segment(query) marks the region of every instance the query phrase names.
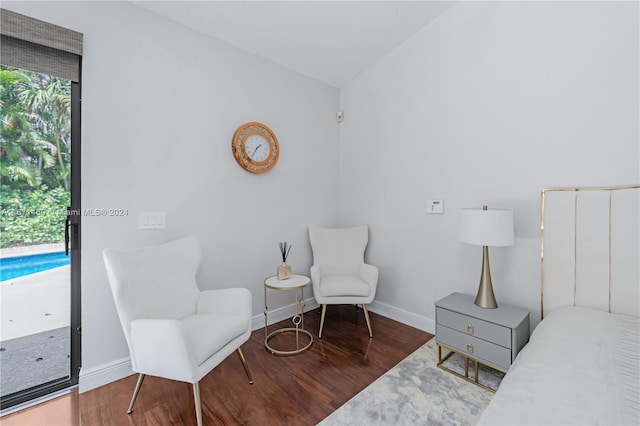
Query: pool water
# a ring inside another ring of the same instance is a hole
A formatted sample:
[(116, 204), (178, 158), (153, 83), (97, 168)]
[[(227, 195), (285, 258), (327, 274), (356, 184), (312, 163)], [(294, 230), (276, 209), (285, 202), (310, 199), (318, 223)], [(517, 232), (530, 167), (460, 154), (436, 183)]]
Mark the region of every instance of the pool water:
[(55, 253), (36, 254), (32, 255), (20, 256), (5, 258), (0, 258), (0, 281), (3, 281), (24, 276), (62, 266), (70, 265), (70, 257), (63, 252), (53, 252)]

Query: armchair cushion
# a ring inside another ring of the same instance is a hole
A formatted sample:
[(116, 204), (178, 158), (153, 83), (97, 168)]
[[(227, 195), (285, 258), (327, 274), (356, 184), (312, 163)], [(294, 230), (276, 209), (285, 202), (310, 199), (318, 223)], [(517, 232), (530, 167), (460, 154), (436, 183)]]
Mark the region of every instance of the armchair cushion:
[(371, 292), (371, 288), (367, 283), (355, 276), (341, 275), (333, 275), (329, 276), (323, 276), (320, 280), (319, 286), (320, 296), (325, 297), (358, 296), (365, 297), (369, 296)]

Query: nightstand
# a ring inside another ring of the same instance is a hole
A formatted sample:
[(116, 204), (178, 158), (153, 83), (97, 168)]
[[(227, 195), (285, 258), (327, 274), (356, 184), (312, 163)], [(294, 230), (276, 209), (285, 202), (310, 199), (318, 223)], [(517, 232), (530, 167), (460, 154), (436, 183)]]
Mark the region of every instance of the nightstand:
[[(500, 303), (497, 309), (487, 309), (478, 307), (474, 303), (474, 296), (458, 293), (452, 294), (436, 302), (436, 342), (438, 346), (438, 367), (486, 389), (492, 391), (496, 391), (478, 381), (478, 363), (506, 373), (519, 352), (529, 340), (529, 311), (522, 308)], [(465, 375), (458, 373), (442, 365), (455, 352), (465, 358)], [(474, 361), (475, 371), (474, 381), (470, 379), (468, 370), (469, 360)], [(450, 352), (443, 358), (442, 354), (443, 347)]]

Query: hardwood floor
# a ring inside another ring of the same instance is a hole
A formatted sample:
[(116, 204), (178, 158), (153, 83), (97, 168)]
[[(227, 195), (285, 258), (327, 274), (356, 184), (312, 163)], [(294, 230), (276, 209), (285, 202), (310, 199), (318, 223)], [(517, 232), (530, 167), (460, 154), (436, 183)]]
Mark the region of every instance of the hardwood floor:
[[(200, 382), (203, 419), (204, 425), (315, 425), (431, 338), (433, 335), (370, 312), (374, 339), (369, 339), (362, 311), (346, 306), (328, 306), (322, 340), (317, 339), (320, 314), (319, 308), (305, 313), (305, 328), (314, 333), (314, 341), (310, 349), (296, 356), (282, 357), (275, 356), (264, 350), (264, 329), (254, 331), (249, 341), (242, 346), (255, 383), (250, 385), (237, 354), (232, 354)], [(3, 426), (24, 425), (109, 425), (196, 425), (192, 388), (191, 384), (146, 376), (132, 415), (125, 414), (138, 376), (133, 375), (82, 394), (75, 392), (4, 417), (0, 421)], [(285, 333), (270, 341), (272, 346), (283, 347), (293, 335)], [(269, 327), (270, 332), (277, 327), (290, 327), (290, 319)]]

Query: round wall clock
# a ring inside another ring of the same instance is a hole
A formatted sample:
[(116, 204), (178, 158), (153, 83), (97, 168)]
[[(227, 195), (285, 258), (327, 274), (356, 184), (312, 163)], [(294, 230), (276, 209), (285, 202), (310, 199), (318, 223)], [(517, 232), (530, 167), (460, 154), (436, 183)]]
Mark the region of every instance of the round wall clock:
[(263, 124), (258, 122), (249, 122), (237, 128), (232, 141), (232, 149), (235, 159), (241, 167), (250, 172), (259, 174), (267, 172), (274, 167), (278, 160), (279, 154), (279, 146), (277, 138), (270, 128)]

